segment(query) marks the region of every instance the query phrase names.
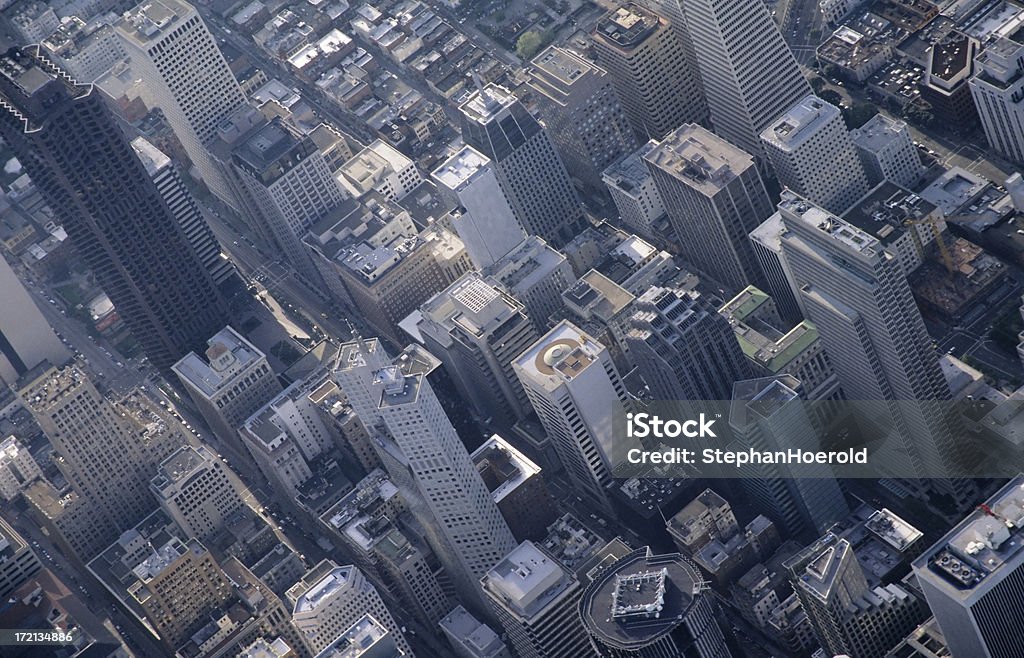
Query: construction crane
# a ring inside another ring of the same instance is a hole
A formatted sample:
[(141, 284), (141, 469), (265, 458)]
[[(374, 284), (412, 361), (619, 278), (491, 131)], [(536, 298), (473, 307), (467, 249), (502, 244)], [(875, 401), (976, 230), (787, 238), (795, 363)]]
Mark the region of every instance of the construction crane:
[(930, 227), (943, 262), (948, 273), (951, 277), (955, 274), (956, 270), (952, 257), (946, 244), (941, 231), (937, 225), (937, 220), (932, 217), (927, 217), (920, 219), (915, 219), (907, 218), (903, 223), (908, 229), (911, 234), (918, 252), (923, 258), (924, 254), (924, 246), (920, 236), (916, 227), (922, 224), (926, 224)]

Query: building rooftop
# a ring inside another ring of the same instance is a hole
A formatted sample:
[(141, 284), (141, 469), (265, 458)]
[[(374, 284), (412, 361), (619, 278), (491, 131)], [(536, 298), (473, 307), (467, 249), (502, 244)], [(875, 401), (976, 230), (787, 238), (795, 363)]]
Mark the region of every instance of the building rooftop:
[(462, 606), (458, 605), (438, 623), (447, 634), (457, 639), (467, 648), (482, 658), (497, 655), (505, 646), (498, 635), (488, 626), (478, 620)]
[(574, 582), (572, 574), (563, 568), (559, 563), (530, 541), (525, 541), (507, 555), (481, 579), (484, 590), (490, 594), (494, 600), (507, 608), (515, 615), (528, 619), (538, 614), (572, 586)]
[(882, 244), (878, 239), (850, 222), (832, 214), (791, 192), (784, 190), (778, 207), (788, 217), (793, 218), (851, 249), (864, 254), (882, 254)]
[(596, 318), (604, 322), (610, 321), (619, 313), (625, 309), (635, 300), (635, 296), (598, 271), (590, 270), (567, 290), (561, 294), (568, 307), (585, 319)]
[(635, 151), (606, 169), (602, 174), (602, 178), (607, 185), (612, 186), (630, 196), (636, 198), (645, 182), (651, 178), (651, 174), (644, 161), (645, 157), (658, 146), (658, 142), (652, 139)]
[(479, 85), (475, 93), (460, 106), (460, 110), (471, 120), (480, 124), (488, 124), (504, 115), (508, 109), (518, 101), (512, 93), (503, 87), (492, 83), (484, 87)]
[(984, 585), (988, 579), (1002, 575), (1004, 569), (1016, 569), (1024, 559), (1024, 534), (1021, 529), (1024, 524), (1024, 475), (1017, 475), (984, 504), (970, 514), (914, 562), (914, 568), (919, 578), (928, 577), (929, 582), (945, 591), (948, 596), (962, 600), (970, 596), (976, 588)]
[(207, 341), (208, 348), (203, 358), (192, 351), (171, 367), (178, 376), (207, 397), (212, 397), (224, 389), (234, 384), (235, 378), (254, 364), (265, 359), (265, 355), (257, 348), (231, 327), (227, 326)]
[(235, 147), (233, 154), (234, 160), (242, 169), (268, 186), (290, 171), (315, 148), (311, 141), (299, 133), (279, 117), (274, 117), (271, 121), (256, 130)]
[(903, 552), (923, 537), (923, 533), (888, 509), (875, 510), (865, 522), (865, 528), (880, 539), (899, 551)]
[(667, 172), (703, 194), (713, 196), (746, 170), (755, 165), (752, 156), (702, 127), (694, 124), (685, 124), (665, 137), (656, 148), (650, 150), (643, 158), (646, 162)]
[(882, 151), (893, 142), (901, 139), (901, 133), (906, 133), (906, 123), (902, 121), (893, 119), (879, 112), (859, 128), (850, 131), (851, 138), (857, 147), (873, 153), (877, 153)]
[(195, 448), (187, 445), (181, 447), (159, 465), (156, 476), (151, 480), (151, 486), (160, 491), (167, 487), (181, 482), (202, 471), (207, 470), (215, 459), (206, 447)]
[(124, 14), (123, 19), (118, 25), (119, 31), (131, 42), (140, 47), (145, 47), (150, 43), (158, 40), (180, 25), (183, 18), (195, 11), (190, 6), (177, 0), (146, 0)]
[(598, 21), (594, 34), (608, 44), (626, 50), (633, 49), (644, 42), (649, 36), (657, 31), (662, 20), (658, 15), (645, 9), (638, 5), (632, 3), (611, 11)]
[(293, 612), (297, 614), (313, 611), (326, 602), (334, 595), (341, 590), (352, 576), (353, 566), (335, 566), (313, 583), (296, 599)]
[(626, 651), (636, 651), (671, 633), (685, 619), (698, 597), (703, 596), (705, 585), (699, 572), (678, 554), (654, 555), (645, 547), (629, 553), (605, 569), (586, 589), (581, 600), (580, 609), (586, 629), (604, 645)]
[(148, 175), (152, 178), (158, 173), (171, 165), (171, 161), (169, 157), (145, 138), (140, 136), (131, 141), (131, 145), (134, 150), (146, 169)]
[(400, 655), (394, 641), (387, 629), (370, 615), (366, 614), (320, 652), (314, 658), (399, 658)]
[(599, 355), (605, 348), (593, 338), (568, 321), (563, 320), (516, 359), (514, 363), (525, 372), (553, 390), (576, 377), (598, 359)]
[(541, 469), (499, 435), (494, 434), (470, 455), (478, 472), (480, 472), (495, 502), (499, 502), (529, 479), (540, 473)]
[(365, 194), (376, 187), (386, 176), (403, 171), (413, 165), (413, 161), (382, 140), (377, 139), (357, 153), (350, 159), (342, 165), (339, 171), (350, 184), (353, 190), (359, 195)]
[(471, 146), (465, 145), (449, 158), (440, 166), (431, 173), (431, 177), (444, 188), (457, 191), (470, 184), (489, 168), (491, 160)]
[(521, 290), (527, 290), (546, 278), (566, 261), (565, 256), (551, 247), (539, 236), (529, 236), (522, 243), (491, 266), (484, 270), (484, 274), (495, 279), (514, 293)]
[(552, 45), (546, 48), (531, 61), (530, 71), (532, 75), (528, 83), (533, 89), (557, 104), (564, 105), (573, 91), (573, 86), (587, 87), (589, 77), (606, 75), (606, 71), (592, 62), (569, 50)]
[(839, 109), (814, 95), (807, 95), (761, 133), (762, 140), (780, 150), (791, 151), (798, 148), (825, 126), (840, 117)]

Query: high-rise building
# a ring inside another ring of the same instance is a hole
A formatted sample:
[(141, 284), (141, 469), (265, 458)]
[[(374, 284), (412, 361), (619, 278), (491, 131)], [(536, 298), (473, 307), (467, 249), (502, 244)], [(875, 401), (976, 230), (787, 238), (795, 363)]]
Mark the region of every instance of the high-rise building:
[(186, 536), (204, 542), (221, 529), (232, 515), (244, 506), (243, 496), (245, 492), (244, 486), (235, 473), (206, 447), (195, 448), (185, 445), (161, 463), (154, 478), (150, 481), (150, 490), (165, 513), (175, 521)]
[[(123, 44), (112, 25), (103, 20), (91, 20), (87, 22), (76, 16), (64, 16), (61, 21), (61, 25), (56, 31), (42, 39), (40, 43), (51, 55), (61, 67), (66, 69), (75, 79), (84, 83), (94, 82), (115, 64), (123, 60), (126, 55)], [(31, 44), (39, 39), (26, 42)]]
[(540, 237), (530, 236), (493, 265), (482, 272), (488, 279), (496, 282), (525, 307), (526, 313), (539, 333), (548, 330), (549, 318), (558, 314), (563, 307), (561, 295), (571, 284), (575, 278), (572, 267), (564, 255), (550, 246)]
[(898, 584), (870, 588), (852, 545), (847, 539), (829, 533), (784, 563), (797, 595), (823, 648), (831, 655), (847, 655), (851, 658), (872, 658), (884, 655), (925, 619), (925, 610), (920, 601)]
[(734, 382), (748, 378), (754, 372), (734, 337), (732, 327), (699, 292), (653, 286), (633, 303), (635, 311), (630, 320), (632, 328), (626, 337), (630, 354), (648, 385), (655, 400), (730, 400)]
[(461, 605), (453, 609), (439, 624), (445, 636), (453, 648), (455, 655), (459, 658), (513, 658), (505, 644), (493, 629), (477, 619)]
[[(942, 401), (950, 399), (950, 391), (939, 367), (937, 356), (899, 261), (875, 237), (791, 193), (784, 193), (779, 209), (785, 230), (781, 238), (782, 249), (810, 320), (817, 326), (848, 400), (874, 401), (887, 409), (882, 423), (891, 422), (886, 457), (878, 463), (906, 477), (918, 472), (937, 478), (957, 472), (961, 444), (955, 436), (955, 421)], [(937, 480), (933, 483), (953, 496), (962, 505), (969, 493), (961, 481)]]
[(0, 442), (0, 498), (6, 501), (11, 501), (33, 481), (42, 478), (42, 472), (38, 464), (29, 451), (15, 436), (12, 435)]
[(603, 178), (618, 212), (621, 221), (644, 238), (651, 239), (656, 235), (655, 222), (665, 215), (664, 206), (652, 176), (643, 157), (659, 144), (654, 140), (650, 140), (636, 151), (614, 164), (604, 171)]
[(911, 190), (920, 181), (924, 170), (918, 150), (914, 145), (905, 122), (893, 119), (879, 113), (859, 128), (850, 131), (851, 138), (859, 155), (869, 182), (872, 187), (883, 181), (887, 181)]
[(716, 617), (716, 606), (707, 585), (696, 568), (678, 554), (654, 555), (647, 546), (628, 553), (599, 571), (582, 595), (579, 610), (596, 655), (621, 657), (690, 656), (697, 658), (731, 658)]
[(867, 179), (858, 155), (839, 109), (813, 95), (809, 95), (791, 107), (781, 116), (770, 123), (761, 134), (764, 150), (780, 183), (794, 192), (834, 213), (841, 213), (868, 191)]
[(984, 656), (994, 658), (1010, 658), (1020, 653), (1020, 642), (1016, 631), (1024, 622), (1024, 602), (1021, 585), (1024, 575), (1024, 555), (1021, 530), (1024, 525), (1024, 475), (1018, 475), (922, 554), (913, 564), (914, 574), (953, 656)]
[(7, 601), (12, 593), (21, 587), (26, 581), (43, 568), (39, 559), (21, 535), (4, 520), (0, 518), (0, 597)]
[(162, 198), (175, 217), (204, 266), (218, 285), (223, 283), (230, 278), (234, 270), (231, 263), (222, 253), (221, 247), (182, 178), (168, 156), (143, 137), (138, 137), (131, 141), (132, 146), (157, 188)]
[(320, 652), (316, 656), (316, 658), (405, 658), (412, 655), (404, 652), (399, 648), (394, 633), (375, 619), (369, 614), (365, 614), (357, 621)]
[(0, 307), (5, 309), (0, 320), (0, 381), (10, 386), (29, 370), (45, 360), (58, 365), (68, 360), (70, 354), (58, 338), (7, 261), (0, 257)]
[[(849, 509), (833, 473), (826, 465), (814, 464), (800, 471), (799, 479), (785, 466), (763, 464), (746, 467), (740, 483), (755, 510), (767, 516), (792, 536), (804, 531), (822, 532), (849, 515)], [(788, 450), (815, 451), (822, 449), (821, 441), (811, 417), (796, 390), (800, 384), (793, 376), (783, 375), (739, 382), (735, 385), (729, 421), (738, 445), (754, 450), (769, 451), (784, 451)]]
[(283, 389), (263, 353), (228, 325), (209, 338), (204, 356), (191, 352), (173, 365), (173, 370), (211, 428), (222, 441), (235, 442), (238, 429), (248, 418)]
[(1024, 108), (1020, 107), (1018, 100), (1024, 88), (1024, 61), (1024, 45), (1019, 40), (1022, 28), (1018, 28), (1014, 33), (1003, 36), (988, 44), (975, 60), (977, 71), (969, 84), (974, 101), (989, 147), (1003, 157), (1019, 164), (1024, 162)]
[(302, 239), (309, 227), (341, 203), (344, 198), (343, 190), (329, 169), (326, 161), (310, 136), (301, 134), (280, 117), (276, 117), (234, 146), (232, 160), (240, 190), (239, 201), (246, 216), (260, 234), (277, 245), (289, 262), (311, 282), (319, 281), (319, 275), (302, 243)]
[(686, 556), (693, 556), (697, 551), (709, 542), (716, 539), (726, 541), (739, 533), (740, 527), (729, 502), (711, 489), (706, 489), (666, 522), (666, 528), (674, 543), (681, 553)]
[(0, 134), (13, 149), (49, 206), (58, 214), (69, 237), (155, 367), (166, 368), (226, 322), (225, 305), (205, 267), (101, 98), (93, 86), (76, 84), (35, 49), (10, 50), (0, 64), (0, 90), (5, 104), (0, 119)]
[(589, 641), (578, 614), (581, 586), (575, 575), (533, 542), (525, 541), (507, 555), (482, 578), (481, 583), (493, 610), (505, 631), (510, 643), (520, 658), (575, 658), (589, 653)]
[(234, 208), (237, 204), (222, 174), (213, 161), (208, 147), (216, 135), (218, 124), (245, 102), (245, 96), (218, 47), (215, 39), (194, 7), (182, 0), (147, 0), (124, 14), (116, 29), (123, 42), (134, 74), (142, 81), (205, 182), (221, 201)]
[(292, 622), (299, 630), (311, 653), (317, 655), (368, 613), (394, 636), (397, 646), (408, 656), (412, 656), (411, 650), (400, 629), (374, 586), (356, 566), (340, 566), (329, 560), (324, 560), (308, 572), (301, 580), (288, 590), (288, 599), (293, 605)]
[(657, 146), (644, 156), (683, 251), (681, 255), (701, 271), (725, 286), (738, 291), (749, 284), (761, 282), (763, 275), (747, 235), (773, 213), (771, 202), (758, 169), (748, 153), (698, 125), (686, 124), (666, 136)]
[(547, 529), (556, 519), (557, 509), (539, 467), (499, 435), (493, 435), (470, 455), (473, 462), (491, 493), (499, 510), (517, 541), (542, 540), (547, 534)]
[(442, 195), (446, 195), (450, 203), (463, 211), (453, 213), (452, 224), (477, 269), (489, 267), (511, 251), (525, 239), (526, 235), (501, 187), (493, 164), (490, 159), (470, 146), (464, 146), (433, 172), (431, 176)]
[(543, 125), (529, 113), (515, 97), (505, 89), (493, 84), (484, 87), (478, 82), (478, 89), (460, 107), (462, 118), (462, 132), (465, 143), (489, 158), (494, 166), (499, 184), (510, 204), (517, 221), (529, 235), (537, 235), (556, 245), (564, 244), (583, 227), (584, 217), (581, 205), (568, 173)]
[(598, 61), (607, 69), (627, 117), (639, 139), (660, 139), (669, 132), (686, 123), (707, 123), (708, 112), (692, 60), (678, 34), (666, 19), (633, 3), (611, 11), (598, 21), (594, 34), (593, 42)]
[(494, 422), (510, 425), (528, 414), (529, 405), (522, 388), (512, 369), (511, 362), (537, 339), (537, 333), (519, 302), (495, 285), (484, 280), (477, 273), (469, 273), (420, 307), (414, 336), (433, 354), (439, 358), (465, 400), (469, 402), (480, 418), (493, 418)]
[(765, 4), (749, 3), (736, 4), (733, 0), (695, 0), (685, 3), (685, 15), (713, 125), (718, 135), (760, 159), (763, 155), (759, 135), (773, 121), (812, 91)]
[(439, 362), (426, 363), (417, 358), (415, 353), (405, 353), (391, 365), (376, 371), (371, 387), (377, 393), (377, 412), (406, 463), (404, 477), (423, 504), (422, 520), (435, 534), (435, 551), (447, 570), (465, 604), (472, 605), (481, 601), (478, 579), (516, 545), (513, 536), (462, 442), (440, 404), (427, 378)]
[(207, 615), (226, 603), (232, 595), (230, 583), (208, 549), (195, 539), (183, 540), (165, 535), (166, 543), (151, 546), (151, 554), (135, 566), (127, 580), (128, 593), (140, 608), (166, 648), (173, 652), (206, 623)]
[[(147, 444), (147, 439), (158, 439), (146, 434), (141, 426), (104, 398), (82, 372), (73, 366), (58, 370), (45, 363), (28, 373), (18, 382), (17, 393), (49, 440), (60, 459), (55, 461), (67, 481), (86, 505), (93, 521), (91, 536), (81, 544), (86, 553), (107, 546), (121, 532), (133, 526), (153, 509), (155, 501), (149, 492), (148, 484), (158, 464), (167, 454), (164, 444)], [(92, 558), (92, 553), (77, 556), (84, 560)]]
[[(753, 366), (759, 378), (790, 374), (800, 382), (801, 398), (811, 401), (837, 400), (842, 398), (841, 387), (830, 358), (823, 345), (817, 327), (804, 319), (787, 330), (779, 328), (789, 326), (781, 323), (773, 299), (755, 287), (750, 286), (720, 308), (719, 312), (731, 325), (743, 353)], [(827, 412), (827, 405), (813, 405), (808, 409), (813, 412)]]
[(606, 168), (637, 148), (636, 139), (606, 71), (572, 51), (550, 45), (533, 59), (528, 70), (529, 78), (526, 84), (535, 96), (540, 114), (571, 177), (578, 180), (593, 191), (603, 190), (601, 174)]
[(515, 360), (513, 367), (563, 466), (576, 491), (604, 510), (612, 510), (608, 490), (612, 482), (611, 474), (614, 442), (613, 419), (617, 413), (624, 412), (627, 399), (625, 388), (606, 348), (570, 322), (562, 321)]
[(798, 288), (782, 252), (781, 239), (784, 229), (780, 213), (775, 212), (752, 231), (749, 236), (755, 254), (765, 276), (765, 292), (769, 293), (782, 320), (793, 323), (798, 322), (804, 317)]

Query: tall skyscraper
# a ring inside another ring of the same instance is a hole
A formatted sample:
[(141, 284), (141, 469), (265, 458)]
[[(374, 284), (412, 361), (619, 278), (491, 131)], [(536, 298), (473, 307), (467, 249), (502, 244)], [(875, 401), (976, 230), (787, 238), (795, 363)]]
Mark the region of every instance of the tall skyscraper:
[(18, 590), (27, 580), (43, 568), (38, 557), (22, 536), (2, 519), (0, 519), (0, 554), (4, 558), (0, 563), (0, 595), (6, 602), (14, 591)]
[(377, 411), (400, 453), (416, 496), (421, 499), (429, 516), (422, 525), (431, 526), (439, 545), (434, 548), (453, 581), (464, 603), (474, 605), (483, 601), (478, 580), (516, 545), (514, 537), (472, 461), (469, 454), (441, 406), (426, 378), (438, 363), (421, 363), (414, 353), (406, 353), (391, 365), (376, 371), (371, 387), (377, 393)]
[(775, 302), (779, 314), (786, 322), (799, 322), (804, 317), (798, 288), (782, 253), (781, 238), (784, 228), (780, 213), (775, 212), (749, 233), (749, 237), (756, 257), (765, 275), (765, 290)]
[(872, 658), (884, 655), (925, 619), (925, 611), (919, 600), (898, 584), (871, 587), (850, 541), (829, 533), (784, 563), (789, 572), (795, 591), (823, 648), (831, 655), (847, 655), (851, 658)]
[[(849, 509), (833, 473), (827, 466), (818, 464), (808, 465), (797, 479), (791, 470), (784, 465), (749, 465), (742, 473), (740, 484), (756, 510), (770, 518), (792, 536), (804, 531), (823, 532), (850, 514)], [(735, 383), (730, 411), (729, 424), (739, 445), (758, 451), (781, 451), (790, 450), (815, 451), (824, 449), (818, 433), (797, 391), (801, 383), (792, 376), (782, 375)]]
[(850, 135), (839, 109), (815, 96), (811, 95), (804, 98), (771, 123), (761, 134), (764, 149), (779, 181), (782, 185), (833, 213), (842, 213), (868, 191), (867, 179)]
[(62, 365), (71, 355), (58, 338), (13, 270), (4, 258), (0, 258), (0, 306), (4, 311), (0, 316), (0, 381), (10, 386), (14, 385), (18, 378), (40, 363), (46, 360), (53, 364)]
[(316, 656), (368, 613), (393, 635), (398, 646), (408, 656), (413, 656), (408, 643), (374, 586), (356, 566), (340, 566), (329, 560), (324, 560), (308, 572), (301, 580), (288, 590), (287, 597), (293, 605), (292, 622), (299, 630), (311, 653)]
[(239, 200), (244, 212), (259, 233), (276, 244), (290, 263), (311, 282), (320, 281), (320, 276), (301, 240), (310, 226), (340, 204), (344, 198), (342, 188), (332, 175), (324, 158), (310, 136), (301, 133), (278, 116), (241, 140), (233, 149), (232, 161), (240, 189)]
[(538, 338), (533, 325), (525, 314), (522, 305), (495, 285), (484, 280), (477, 273), (469, 273), (420, 308), (416, 330), (424, 346), (444, 363), (445, 368), (461, 393), (481, 418), (494, 417), (495, 422), (511, 425), (528, 413), (529, 405), (522, 388), (512, 369), (511, 362)]
[(517, 220), (529, 235), (537, 235), (556, 245), (562, 245), (582, 229), (584, 220), (581, 204), (564, 165), (543, 125), (534, 118), (509, 91), (492, 83), (484, 87), (477, 79), (478, 89), (460, 106), (463, 140), (492, 161), (500, 186), (509, 202)]
[(736, 292), (751, 283), (756, 285), (764, 277), (747, 235), (773, 212), (765, 186), (752, 157), (748, 153), (697, 125), (687, 123), (665, 137), (658, 146), (644, 156), (673, 227), (683, 248), (682, 256), (704, 273)]
[(598, 21), (593, 41), (598, 61), (607, 69), (626, 114), (638, 138), (642, 140), (658, 139), (685, 123), (707, 123), (708, 112), (693, 63), (681, 40), (666, 19), (636, 4), (631, 3), (610, 12)]
[(921, 555), (913, 564), (914, 574), (953, 656), (974, 656), (996, 658), (1012, 658), (1020, 653), (1019, 629), (1024, 625), (1024, 543), (1021, 538), (1024, 525), (1024, 475), (1018, 475)]
[(124, 44), (133, 72), (147, 88), (202, 178), (220, 200), (230, 206), (237, 205), (220, 170), (215, 165), (208, 148), (216, 135), (218, 124), (245, 102), (245, 96), (210, 32), (194, 7), (182, 0), (147, 0), (124, 14), (116, 29)]
[(564, 163), (572, 176), (594, 191), (603, 191), (601, 174), (607, 167), (637, 148), (637, 142), (607, 72), (574, 52), (554, 46), (549, 46), (532, 60), (527, 84), (537, 100), (540, 114)]
[[(149, 491), (149, 479), (155, 474), (156, 466), (167, 453), (161, 437), (146, 433), (143, 427), (104, 398), (85, 375), (73, 366), (58, 370), (45, 363), (25, 375), (16, 385), (19, 396), (49, 440), (60, 459), (54, 461), (76, 494), (87, 504), (92, 520), (91, 537), (81, 542), (83, 548), (98, 550), (113, 541), (119, 533), (132, 527), (153, 510), (155, 502)], [(86, 561), (94, 555), (84, 554), (77, 556)]]
[(970, 90), (990, 148), (1003, 157), (1019, 164), (1024, 163), (1024, 108), (1020, 108), (1019, 99), (1024, 90), (1024, 60), (1024, 44), (1020, 43), (1021, 27), (1013, 33), (999, 38), (986, 46), (976, 59), (977, 73), (970, 80)]
[(217, 284), (221, 284), (231, 277), (234, 270), (230, 261), (222, 254), (221, 247), (191, 194), (169, 157), (143, 137), (138, 137), (131, 141), (132, 146), (157, 188), (162, 198), (178, 222), (196, 253)]
[(629, 320), (632, 328), (627, 336), (630, 354), (647, 383), (654, 398), (658, 400), (730, 400), (733, 384), (752, 375), (753, 371), (734, 336), (732, 327), (699, 292), (653, 286), (634, 302), (635, 312)]
[(695, 53), (712, 122), (718, 135), (760, 159), (763, 155), (759, 135), (770, 123), (812, 91), (765, 5), (754, 2), (740, 2), (736, 0), (694, 0), (683, 3), (686, 22)]
[(4, 101), (0, 119), (0, 134), (13, 149), (48, 204), (63, 221), (63, 227), (153, 364), (168, 369), (178, 358), (226, 323), (225, 306), (211, 277), (98, 93), (91, 85), (78, 85), (39, 53), (39, 48), (9, 50), (0, 63), (0, 93)]
[(506, 633), (510, 643), (520, 658), (575, 658), (589, 654), (589, 639), (580, 619), (578, 609), (581, 592), (581, 586), (575, 575), (532, 542), (526, 541), (518, 546), (486, 573), (481, 582), (490, 604)]
[(458, 208), (463, 208), (462, 212), (453, 213), (452, 224), (477, 269), (489, 267), (511, 251), (525, 239), (526, 235), (499, 183), (494, 165), (491, 160), (470, 146), (465, 146), (430, 174), (442, 195), (447, 195), (448, 201)]
[[(962, 443), (957, 439), (949, 408), (941, 402), (950, 399), (950, 390), (938, 365), (938, 358), (897, 257), (887, 251), (875, 237), (791, 193), (785, 193), (778, 207), (785, 230), (781, 238), (783, 252), (799, 290), (810, 321), (816, 325), (848, 399), (873, 402), (886, 408), (883, 424), (891, 422), (883, 466), (908, 477), (915, 472), (938, 478), (956, 473)], [(938, 479), (933, 483), (952, 495), (958, 504), (963, 504), (969, 494), (962, 483)]]
[(584, 592), (580, 604), (580, 613), (590, 637), (595, 655), (620, 657), (689, 656), (696, 658), (731, 658), (730, 652), (716, 618), (716, 605), (700, 572), (679, 554), (654, 555), (647, 546), (628, 553), (599, 571)]
[(611, 511), (607, 488), (612, 484), (613, 420), (616, 413), (624, 411), (627, 399), (624, 387), (607, 349), (593, 338), (568, 321), (562, 321), (515, 360), (513, 367), (559, 458), (577, 492), (586, 496), (594, 504)]

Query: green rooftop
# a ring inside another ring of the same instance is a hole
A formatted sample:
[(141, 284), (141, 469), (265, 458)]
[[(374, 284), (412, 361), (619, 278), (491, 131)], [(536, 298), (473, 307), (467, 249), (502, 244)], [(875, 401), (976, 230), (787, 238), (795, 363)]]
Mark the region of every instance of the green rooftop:
[(721, 307), (720, 312), (725, 313), (730, 316), (738, 322), (743, 322), (766, 302), (770, 301), (771, 297), (766, 293), (757, 288), (756, 286), (750, 285)]

